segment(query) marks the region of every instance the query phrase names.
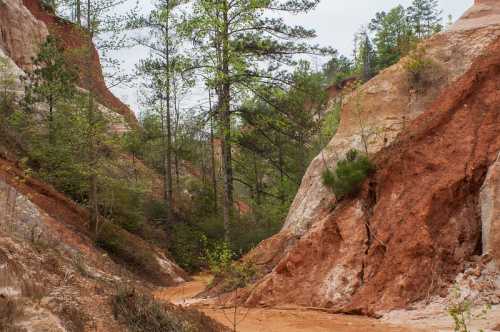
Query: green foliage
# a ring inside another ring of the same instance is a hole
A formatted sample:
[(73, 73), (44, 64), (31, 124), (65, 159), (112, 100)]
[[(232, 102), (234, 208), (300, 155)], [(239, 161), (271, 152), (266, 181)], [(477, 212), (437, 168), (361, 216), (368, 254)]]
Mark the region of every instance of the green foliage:
[(161, 271), (159, 264), (151, 249), (147, 247), (141, 242), (114, 224), (108, 222), (101, 225), (97, 239), (97, 245), (110, 253), (112, 258), (129, 267), (133, 271), (144, 277), (152, 282), (160, 282), (165, 279)]
[[(277, 88), (269, 88), (264, 85), (259, 87), (258, 94), (261, 98), (247, 100), (238, 110), (243, 120), (238, 132), (238, 144), (241, 148), (235, 160), (235, 172), (239, 180), (238, 185), (245, 194), (247, 202), (251, 202), (256, 212), (260, 210), (265, 211), (269, 208), (276, 211), (272, 205), (281, 206), (288, 204), (292, 199), (305, 172), (308, 163), (318, 151), (314, 150), (316, 140), (320, 130), (320, 126), (315, 116), (326, 104), (327, 98), (323, 85), (323, 73), (314, 72), (308, 63), (302, 62), (295, 70), (291, 79), (292, 85), (287, 89)], [(269, 207), (264, 207), (266, 200), (270, 200)]]
[(224, 293), (231, 292), (237, 289), (246, 287), (257, 280), (259, 275), (259, 272), (256, 266), (251, 262), (245, 262), (236, 262), (232, 264), (225, 270), (218, 274), (214, 274), (214, 278), (212, 282), (211, 286), (216, 286), (218, 290)]
[(352, 60), (344, 56), (338, 56), (336, 55), (323, 66), (323, 75), (327, 86), (334, 85), (341, 83), (345, 79), (351, 77), (354, 73), (354, 64)]
[(210, 271), (215, 275), (223, 274), (229, 269), (232, 263), (234, 256), (230, 246), (227, 242), (217, 242), (210, 248), (205, 249), (205, 258), (208, 264)]
[(56, 9), (58, 4), (58, 1), (54, 0), (42, 0), (41, 3), (42, 7), (46, 10), (50, 11), (51, 12), (55, 12)]
[(79, 202), (84, 202), (88, 189), (86, 181), (86, 168), (84, 163), (85, 151), (85, 137), (86, 127), (85, 116), (81, 110), (68, 104), (58, 104), (58, 111), (54, 113), (50, 126), (50, 134), (48, 129), (49, 125), (46, 121), (41, 125), (34, 119), (33, 114), (22, 111), (15, 112), (11, 117), (11, 126), (23, 133), (27, 154), (27, 165), (34, 170), (37, 176), (50, 183), (60, 190)]
[(192, 309), (183, 309), (170, 304), (157, 302), (154, 298), (148, 295), (139, 293), (135, 290), (129, 289), (119, 289), (112, 302), (114, 316), (121, 322), (125, 324), (131, 332), (213, 332), (226, 331), (226, 329), (202, 313)]
[(244, 287), (255, 280), (258, 272), (254, 264), (250, 262), (234, 262), (233, 260), (236, 256), (228, 243), (223, 241), (219, 241), (211, 244), (207, 243), (205, 245), (205, 250), (203, 258), (207, 262), (209, 270), (215, 276), (211, 286), (217, 285), (221, 291), (228, 292), (238, 288)]
[(234, 254), (229, 244), (225, 242), (219, 242), (205, 250), (205, 258), (208, 263), (210, 271), (214, 276), (212, 286), (217, 285), (218, 289), (223, 292), (229, 292), (238, 288), (242, 288), (255, 281), (258, 274), (258, 271), (255, 265), (251, 262), (246, 261), (242, 262), (233, 262)]
[[(198, 227), (182, 222), (175, 224), (169, 228), (168, 234), (169, 234), (168, 248), (169, 252), (172, 256), (177, 264), (185, 270), (189, 272), (195, 272), (207, 266), (203, 258), (203, 254), (207, 240), (206, 236)], [(217, 227), (217, 231), (222, 232), (223, 230), (222, 224)]]
[[(460, 289), (457, 284), (452, 290), (452, 298), (449, 304), (447, 309), (448, 313), (453, 320), (454, 324), (454, 332), (472, 332), (469, 327), (471, 319), (485, 319), (487, 313), (491, 310), (491, 306), (487, 305), (477, 314), (473, 314), (472, 311), (473, 303), (468, 299), (463, 297), (461, 293)], [(478, 331), (483, 332), (483, 330)]]
[(377, 13), (376, 18), (372, 20), (369, 26), (370, 30), (375, 33), (374, 42), (376, 46), (377, 54), (376, 60), (377, 62), (377, 69), (381, 70), (390, 66), (398, 62), (401, 57), (407, 54), (413, 41), (413, 32), (408, 20), (406, 10), (403, 6), (398, 6), (387, 12)]
[[(277, 70), (280, 65), (292, 65), (296, 63), (293, 54), (311, 52), (327, 55), (334, 53), (332, 49), (327, 49), (310, 46), (303, 41), (314, 37), (314, 31), (298, 26), (292, 27), (286, 24), (282, 17), (270, 17), (274, 11), (279, 10), (282, 14), (287, 12), (296, 14), (314, 9), (320, 1), (314, 0), (308, 0), (279, 2), (263, 0), (240, 2), (208, 2), (204, 0), (195, 0), (193, 4), (192, 14), (182, 23), (181, 28), (183, 35), (193, 40), (197, 46), (194, 55), (197, 61), (204, 64), (203, 69), (207, 73), (209, 86), (219, 87), (225, 84), (233, 84), (259, 82), (259, 74), (265, 77), (270, 73), (277, 77), (283, 74)], [(222, 51), (222, 58), (213, 57), (218, 51)], [(270, 66), (262, 66), (258, 65), (267, 62), (271, 62)], [(214, 63), (213, 59), (217, 59), (218, 63)], [(268, 28), (262, 30), (263, 25)]]
[[(412, 5), (406, 9), (400, 5), (391, 9), (389, 12), (378, 12), (368, 25), (370, 35), (366, 32), (362, 32), (358, 38), (361, 42), (356, 43), (356, 61), (358, 73), (362, 75), (366, 81), (367, 74), (371, 72), (373, 74), (398, 62), (402, 57), (407, 55), (414, 48), (413, 46), (420, 41), (442, 30), (442, 12), (438, 7), (438, 0), (413, 0)], [(369, 53), (372, 51), (371, 46), (372, 41), (374, 46), (373, 54)], [(361, 62), (363, 70), (360, 69)]]
[(3, 93), (14, 85), (15, 81), (15, 76), (10, 72), (9, 67), (9, 63), (7, 58), (0, 57), (0, 87)]
[(52, 121), (54, 108), (61, 100), (65, 101), (69, 101), (76, 92), (75, 86), (77, 78), (76, 71), (67, 64), (65, 57), (57, 39), (50, 34), (41, 46), (38, 55), (33, 61), (34, 69), (28, 73), (25, 79), (27, 83), (25, 96), (28, 106), (38, 102), (45, 102), (49, 107), (48, 122)]
[(15, 96), (11, 90), (15, 83), (15, 77), (10, 71), (9, 64), (7, 58), (0, 57), (0, 124), (5, 131), (6, 122), (6, 118), (14, 111), (15, 107)]
[(322, 139), (325, 144), (336, 134), (338, 127), (340, 123), (340, 116), (342, 107), (340, 103), (335, 103), (332, 107), (326, 114), (323, 120), (322, 125), (321, 131)]
[(363, 28), (360, 33), (355, 36), (355, 52), (354, 71), (363, 81), (367, 81), (371, 78), (376, 74), (377, 59), (376, 57), (377, 55), (375, 51), (371, 40), (367, 31)]
[(419, 46), (409, 54), (408, 58), (404, 65), (405, 69), (407, 73), (410, 86), (419, 90), (425, 88), (425, 85), (429, 78), (432, 74), (431, 72), (434, 67), (435, 69), (434, 63), (427, 55), (426, 48)]
[(143, 156), (144, 152), (143, 144), (144, 140), (142, 131), (138, 130), (132, 130), (122, 135), (121, 139), (121, 143), (125, 151), (131, 154), (134, 158), (138, 158)]
[(145, 191), (137, 183), (133, 182), (126, 183), (122, 178), (107, 176), (101, 180), (101, 189), (102, 194), (99, 203), (101, 207), (102, 214), (119, 226), (128, 231), (134, 233), (139, 233), (145, 220), (145, 205), (144, 201), (146, 197)]
[(420, 39), (428, 37), (442, 30), (443, 29), (442, 22), (442, 10), (439, 9), (439, 4), (438, 0), (413, 0), (411, 6), (407, 9), (408, 19), (413, 29), (415, 35)]
[(346, 196), (357, 192), (364, 181), (375, 169), (375, 167), (367, 156), (361, 154), (356, 150), (352, 150), (347, 153), (346, 158), (338, 162), (335, 171), (328, 169), (325, 170), (322, 175), (323, 184), (332, 189), (338, 199), (341, 199)]

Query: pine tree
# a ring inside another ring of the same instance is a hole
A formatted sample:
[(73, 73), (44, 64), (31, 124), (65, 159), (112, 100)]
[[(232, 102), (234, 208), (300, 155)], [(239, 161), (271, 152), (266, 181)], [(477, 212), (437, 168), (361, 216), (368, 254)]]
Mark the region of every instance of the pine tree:
[(224, 197), (223, 204), (223, 214), (227, 240), (229, 241), (229, 228), (232, 218), (233, 196), (232, 135), (232, 119), (238, 92), (252, 92), (256, 83), (277, 84), (286, 78), (279, 69), (281, 65), (294, 65), (294, 55), (309, 53), (331, 53), (331, 50), (314, 49), (301, 41), (315, 36), (314, 31), (286, 25), (282, 18), (273, 17), (272, 13), (297, 13), (306, 12), (315, 8), (320, 0), (284, 1), (272, 0), (236, 1), (222, 0), (218, 1), (208, 0), (194, 0), (191, 13), (185, 22), (183, 31), (195, 43), (198, 68), (202, 70), (209, 86), (215, 90), (217, 97), (217, 114), (218, 134), (221, 140)]
[(403, 56), (407, 54), (410, 49), (412, 42), (412, 32), (411, 27), (408, 21), (405, 8), (402, 6), (397, 6), (387, 13), (383, 12), (377, 14), (375, 19), (373, 19), (369, 25), (369, 30), (375, 33), (374, 42), (376, 47), (377, 59), (377, 69), (380, 70), (384, 69), (397, 62)]
[(335, 55), (332, 59), (327, 62), (323, 67), (323, 74), (325, 77), (326, 83), (327, 85), (336, 84), (353, 74), (354, 65), (352, 60), (342, 55), (340, 56)]
[(54, 119), (54, 114), (57, 104), (61, 101), (68, 102), (74, 96), (77, 77), (76, 71), (67, 64), (62, 48), (59, 47), (57, 41), (54, 36), (49, 36), (45, 42), (43, 43), (37, 56), (33, 61), (33, 65), (34, 70), (28, 73), (26, 79), (27, 81), (25, 97), (27, 104), (31, 105), (37, 102), (42, 102), (48, 105), (48, 118), (49, 142), (54, 143), (54, 131), (53, 127)]
[(355, 46), (354, 63), (355, 69), (362, 79), (363, 81), (367, 81), (375, 75), (376, 55), (374, 51), (372, 43), (367, 31), (363, 29), (355, 36)]
[(185, 93), (191, 82), (190, 77), (181, 75), (182, 68), (186, 61), (180, 52), (181, 40), (176, 32), (179, 24), (179, 19), (176, 13), (176, 8), (187, 1), (184, 0), (159, 0), (155, 2), (155, 7), (147, 17), (135, 14), (128, 23), (128, 27), (134, 29), (143, 29), (147, 30), (147, 35), (135, 38), (136, 43), (150, 50), (149, 58), (142, 60), (138, 67), (139, 71), (146, 79), (146, 87), (151, 93), (148, 104), (156, 109), (160, 116), (162, 132), (162, 151), (165, 200), (167, 208), (167, 220), (172, 223), (173, 217), (173, 170), (175, 165), (176, 175), (178, 171), (178, 157), (174, 155), (174, 142), (175, 130), (174, 121), (178, 116), (178, 108), (179, 94)]
[[(121, 21), (115, 14), (116, 8), (124, 3), (127, 0), (87, 0), (81, 9), (82, 14), (81, 27), (85, 34), (86, 42), (83, 51), (82, 49), (83, 57), (82, 62), (84, 66), (83, 70), (84, 86), (87, 90), (87, 142), (87, 156), (86, 160), (88, 169), (88, 205), (90, 212), (89, 230), (96, 236), (98, 235), (99, 221), (98, 174), (98, 169), (100, 157), (99, 152), (99, 145), (103, 143), (99, 141), (99, 133), (102, 129), (105, 122), (102, 114), (98, 109), (98, 105), (96, 101), (97, 92), (94, 81), (95, 66), (98, 62), (96, 58), (98, 55), (94, 47), (105, 52), (113, 49), (119, 47), (122, 40), (119, 36), (122, 31)], [(103, 35), (107, 35), (107, 40), (100, 39)]]
[(415, 34), (419, 39), (426, 38), (437, 32), (441, 31), (443, 27), (442, 24), (442, 10), (440, 10), (438, 0), (413, 0), (412, 5), (407, 10), (410, 23)]
[(172, 222), (173, 216), (172, 145), (172, 105), (171, 101), (172, 75), (174, 70), (173, 65), (174, 64), (173, 57), (177, 50), (178, 44), (173, 36), (174, 29), (173, 12), (177, 3), (171, 0), (161, 0), (156, 2), (155, 9), (151, 12), (147, 18), (141, 17), (135, 17), (129, 24), (132, 28), (141, 29), (148, 28), (148, 36), (145, 38), (138, 38), (136, 41), (141, 45), (147, 47), (150, 51), (150, 56), (147, 60), (142, 60), (139, 69), (148, 82), (146, 86), (152, 91), (153, 95), (147, 104), (154, 105), (160, 117), (161, 121), (162, 146), (161, 153), (162, 157), (164, 185), (164, 197), (166, 205), (167, 215), (167, 222)]

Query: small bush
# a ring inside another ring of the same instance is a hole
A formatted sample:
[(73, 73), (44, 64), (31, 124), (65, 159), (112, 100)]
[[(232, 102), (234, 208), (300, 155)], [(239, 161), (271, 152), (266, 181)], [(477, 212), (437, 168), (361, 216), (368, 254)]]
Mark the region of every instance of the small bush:
[(237, 262), (233, 263), (234, 254), (229, 245), (224, 242), (220, 242), (210, 249), (206, 249), (205, 257), (211, 272), (215, 276), (210, 287), (217, 287), (218, 290), (222, 292), (230, 292), (236, 289), (245, 287), (255, 281), (258, 276), (258, 270), (254, 263), (248, 261), (242, 262)]
[(251, 284), (257, 280), (259, 276), (258, 270), (254, 263), (250, 262), (237, 262), (233, 264), (221, 274), (215, 275), (212, 285), (217, 285), (218, 289), (219, 290), (224, 293), (233, 291), (240, 288), (243, 288)]
[(103, 184), (101, 190), (106, 194), (102, 196), (100, 204), (102, 205), (102, 210), (106, 212), (106, 217), (127, 231), (135, 234), (139, 234), (143, 226), (145, 217), (144, 214), (144, 202), (145, 194), (143, 190), (137, 186), (124, 181), (108, 178)]
[(161, 283), (165, 276), (160, 272), (162, 271), (156, 258), (152, 251), (129, 234), (115, 225), (110, 223), (107, 223), (102, 226), (97, 239), (97, 244), (102, 248), (111, 254), (112, 257), (129, 267), (134, 272), (142, 276), (147, 277), (150, 281)]
[(130, 289), (123, 289), (118, 291), (112, 302), (114, 315), (119, 321), (127, 325), (131, 332), (210, 332), (227, 331), (227, 329), (202, 313), (195, 310), (185, 309), (169, 304), (158, 302), (151, 297), (145, 294), (141, 294), (134, 290)]
[[(452, 318), (454, 325), (454, 332), (471, 332), (470, 324), (473, 319), (478, 319), (482, 320), (486, 319), (486, 315), (491, 309), (491, 305), (486, 305), (477, 315), (472, 313), (473, 302), (462, 296), (459, 285), (455, 285), (451, 291), (451, 297), (450, 302), (447, 307), (448, 314)], [(481, 329), (480, 332), (484, 332)]]
[(223, 274), (230, 268), (233, 260), (234, 254), (230, 246), (227, 242), (220, 242), (215, 244), (212, 248), (205, 249), (205, 258), (208, 264), (209, 269), (214, 275), (218, 275)]
[(375, 169), (375, 167), (368, 157), (360, 153), (356, 150), (350, 150), (347, 154), (345, 159), (339, 161), (335, 171), (328, 169), (325, 170), (322, 175), (323, 184), (332, 189), (338, 199), (341, 199), (348, 195), (354, 194), (359, 190), (361, 185), (364, 181)]
[(331, 108), (325, 116), (322, 122), (321, 127), (321, 132), (322, 138), (325, 142), (329, 142), (329, 141), (336, 133), (338, 129), (340, 123), (341, 103), (338, 102)]
[(426, 49), (423, 47), (418, 47), (410, 53), (407, 60), (405, 64), (405, 68), (407, 73), (410, 86), (415, 89), (420, 90), (424, 89), (426, 84), (429, 80), (429, 76), (431, 75), (430, 70), (433, 66), (433, 62), (427, 55)]
[(169, 234), (168, 250), (176, 262), (182, 268), (189, 272), (196, 272), (207, 266), (203, 258), (203, 254), (206, 242), (206, 236), (198, 229), (188, 224), (181, 222), (182, 223), (175, 224), (170, 227)]

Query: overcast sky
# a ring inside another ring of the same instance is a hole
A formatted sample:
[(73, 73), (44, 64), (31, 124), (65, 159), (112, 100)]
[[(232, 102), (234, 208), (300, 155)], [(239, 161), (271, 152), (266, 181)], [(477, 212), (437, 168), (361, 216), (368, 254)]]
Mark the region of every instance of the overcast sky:
[[(340, 54), (351, 56), (353, 47), (353, 36), (361, 27), (369, 22), (376, 12), (388, 10), (398, 5), (409, 6), (412, 0), (322, 0), (319, 6), (313, 12), (303, 15), (285, 17), (287, 23), (294, 25), (299, 24), (316, 30), (317, 37), (314, 43), (318, 43), (323, 46), (330, 46), (338, 50)], [(440, 5), (444, 12), (444, 17), (452, 16), (454, 20), (458, 19), (466, 9), (473, 5), (473, 0), (440, 0)], [(122, 87), (113, 88), (114, 93), (126, 103), (130, 105), (137, 114), (140, 110), (140, 106), (137, 100), (139, 89), (135, 86), (130, 88)], [(117, 56), (125, 63), (124, 69), (132, 72), (136, 63), (148, 54), (143, 50), (136, 48), (121, 51)], [(195, 103), (205, 97), (203, 91), (194, 91), (188, 103)], [(151, 3), (155, 0), (140, 0), (142, 11), (147, 12), (151, 7)], [(321, 65), (321, 60), (317, 60), (317, 66)]]

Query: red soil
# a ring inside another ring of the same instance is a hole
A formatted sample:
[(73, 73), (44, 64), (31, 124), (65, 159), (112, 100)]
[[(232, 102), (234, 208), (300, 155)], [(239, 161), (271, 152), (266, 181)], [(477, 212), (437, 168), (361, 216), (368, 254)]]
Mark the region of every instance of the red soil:
[[(464, 263), (474, 255), (481, 254), (481, 223), (478, 208), (478, 194), (488, 168), (494, 161), (500, 148), (500, 40), (497, 40), (473, 65), (470, 70), (441, 94), (432, 107), (409, 125), (393, 145), (380, 152), (375, 158), (378, 169), (356, 200), (345, 201), (326, 218), (320, 221), (289, 250), (270, 273), (247, 296), (247, 305), (296, 304), (306, 306), (330, 307), (341, 312), (370, 314), (382, 310), (406, 307), (411, 303), (443, 291), (463, 268)], [(324, 289), (333, 283), (347, 283), (352, 290), (346, 289), (340, 299), (332, 300)], [(354, 280), (329, 280), (329, 274), (335, 269), (352, 271)], [(278, 247), (291, 240), (284, 235), (274, 238)], [(261, 257), (263, 265), (275, 260), (275, 255)], [(362, 217), (356, 215), (356, 203), (361, 200)], [(280, 253), (280, 248), (268, 248), (275, 253)], [(273, 241), (267, 241), (262, 245), (272, 246)]]
[(92, 68), (92, 81), (90, 85), (85, 78), (86, 69), (85, 62), (76, 53), (86, 48), (87, 39), (84, 32), (73, 24), (58, 17), (44, 9), (41, 5), (39, 0), (23, 0), (24, 4), (37, 19), (45, 23), (50, 33), (58, 37), (67, 53), (70, 60), (79, 68), (80, 76), (80, 81), (79, 85), (87, 90), (91, 89), (97, 96), (99, 101), (105, 106), (124, 116), (128, 123), (133, 126), (137, 126), (138, 122), (133, 112), (128, 107), (109, 91), (104, 80), (102, 69), (97, 50), (94, 47), (94, 52)]

